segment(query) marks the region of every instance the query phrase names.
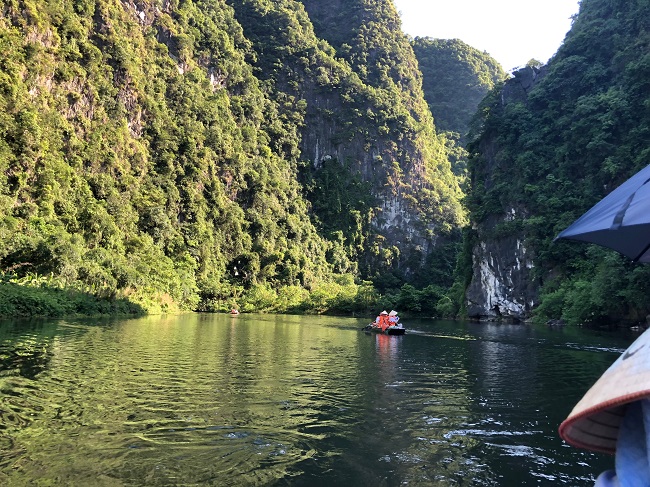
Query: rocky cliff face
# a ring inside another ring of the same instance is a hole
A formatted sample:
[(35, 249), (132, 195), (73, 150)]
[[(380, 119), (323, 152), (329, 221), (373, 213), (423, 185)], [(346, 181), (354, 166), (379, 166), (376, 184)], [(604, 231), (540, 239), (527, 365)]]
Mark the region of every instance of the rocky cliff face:
[[(480, 240), (473, 250), (473, 277), (466, 294), (468, 315), (473, 318), (484, 319), (507, 319), (518, 321), (527, 319), (537, 302), (537, 288), (531, 274), (534, 267), (533, 255), (520, 237), (511, 236), (496, 238), (482, 236), (485, 231), (508, 219), (508, 214), (501, 218), (492, 218), (478, 228)], [(512, 214), (516, 213), (516, 209), (512, 209)]]
[[(473, 225), (478, 237), (473, 250), (473, 276), (466, 293), (467, 314), (472, 318), (481, 319), (510, 319), (516, 321), (526, 320), (537, 303), (539, 286), (533, 275), (535, 264), (534, 252), (526, 243), (526, 234), (507, 231), (508, 223), (525, 218), (528, 212), (524, 204), (518, 203), (507, 208), (500, 214), (493, 214), (482, 221)], [(513, 78), (506, 82), (500, 95), (499, 103), (503, 106), (514, 103), (526, 103), (528, 94), (534, 85), (546, 75), (546, 69), (527, 67), (515, 73)], [(496, 140), (483, 140), (481, 151), (484, 161), (483, 170), (480, 175), (482, 187), (489, 188), (493, 185), (492, 174), (501, 163), (495, 160), (494, 154), (498, 153)]]
[[(330, 43), (358, 77), (368, 94), (365, 100), (355, 100), (352, 107), (338, 87), (331, 91), (327, 97), (308, 98), (308, 117), (303, 132), (302, 148), (305, 154), (313, 157), (313, 167), (317, 169), (323, 157), (331, 157), (348, 164), (352, 172), (358, 172), (364, 180), (372, 184), (372, 192), (379, 203), (372, 220), (373, 229), (379, 237), (380, 247), (396, 249), (393, 265), (407, 277), (417, 270), (412, 266), (422, 266), (426, 257), (450, 228), (458, 225), (464, 220), (458, 201), (461, 194), (444, 149), (435, 132), (434, 123), (424, 98), (421, 76), (413, 50), (401, 29), (398, 15), (390, 0), (375, 2), (360, 0), (327, 3), (311, 0), (301, 0), (314, 26), (315, 33)], [(316, 107), (320, 104), (329, 104), (328, 108), (338, 114), (345, 114), (345, 120), (355, 119), (354, 130), (347, 129), (350, 137), (341, 137), (346, 131), (344, 122), (336, 125), (336, 118), (328, 121)], [(390, 105), (381, 101), (391, 99)]]
[[(273, 8), (257, 0), (230, 2), (256, 52), (258, 73), (271, 87), (271, 97), (304, 104), (300, 124), (300, 161), (310, 163), (304, 168), (305, 179), (314, 178), (328, 161), (335, 161), (348, 171), (350, 178), (360, 177), (376, 202), (360, 219), (368, 223), (360, 258), (367, 269), (390, 268), (407, 277), (418, 271), (431, 249), (446, 235), (464, 222), (464, 213), (460, 204), (461, 192), (457, 179), (453, 174), (443, 141), (438, 137), (422, 91), (421, 77), (412, 48), (400, 28), (399, 17), (391, 1), (352, 0), (347, 2), (283, 1)], [(266, 24), (273, 27), (263, 31), (258, 27)]]

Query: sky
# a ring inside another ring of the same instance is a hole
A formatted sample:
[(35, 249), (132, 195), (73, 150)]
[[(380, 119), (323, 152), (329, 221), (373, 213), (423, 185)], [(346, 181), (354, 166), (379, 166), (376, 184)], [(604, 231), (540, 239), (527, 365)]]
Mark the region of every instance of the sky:
[(558, 49), (571, 26), (571, 16), (579, 11), (579, 0), (393, 0), (402, 20), (402, 30), (411, 36), (451, 39), (456, 38), (481, 51), (485, 51), (498, 61), (507, 72), (524, 65), (533, 58), (545, 63)]

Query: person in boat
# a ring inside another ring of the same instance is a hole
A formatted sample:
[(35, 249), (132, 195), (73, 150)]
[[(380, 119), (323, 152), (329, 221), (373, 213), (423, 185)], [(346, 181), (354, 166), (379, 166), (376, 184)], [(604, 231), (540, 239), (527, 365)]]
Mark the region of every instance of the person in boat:
[(374, 326), (381, 329), (383, 332), (390, 325), (389, 323), (388, 316), (388, 312), (384, 310), (376, 318)]
[(649, 486), (650, 480), (650, 330), (646, 330), (627, 349), (601, 376), (585, 394), (559, 428), (560, 437), (572, 446), (615, 455), (614, 464), (616, 468), (601, 473), (596, 480), (594, 487)]
[(392, 309), (388, 316), (389, 326), (402, 327), (399, 323), (399, 317), (396, 311)]
[(233, 315), (238, 315), (239, 313), (239, 312), (236, 308), (232, 308), (230, 312), (232, 316)]

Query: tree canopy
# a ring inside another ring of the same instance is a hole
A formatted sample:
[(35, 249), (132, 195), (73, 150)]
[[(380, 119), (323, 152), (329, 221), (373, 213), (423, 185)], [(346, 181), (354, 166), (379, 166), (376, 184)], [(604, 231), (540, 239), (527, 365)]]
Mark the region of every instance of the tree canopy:
[[(0, 10), (0, 270), (5, 281), (41, 283), (44, 275), (49, 286), (73, 289), (109, 299), (128, 299), (151, 311), (186, 309), (217, 310), (239, 304), (250, 309), (299, 310), (350, 306), (366, 285), (362, 280), (391, 270), (403, 277), (422, 268), (427, 252), (413, 242), (396, 245), (385, 216), (393, 198), (411, 221), (400, 230), (411, 229), (428, 246), (463, 223), (462, 194), (423, 97), (417, 64), (392, 2), (345, 2), (345, 8), (358, 12), (350, 24), (340, 28), (341, 44), (319, 32), (327, 17), (316, 14), (313, 2), (248, 0), (241, 1), (201, 0), (120, 2), (115, 0), (7, 1)], [(312, 301), (324, 288), (328, 303)], [(406, 258), (408, 249), (421, 259)]]

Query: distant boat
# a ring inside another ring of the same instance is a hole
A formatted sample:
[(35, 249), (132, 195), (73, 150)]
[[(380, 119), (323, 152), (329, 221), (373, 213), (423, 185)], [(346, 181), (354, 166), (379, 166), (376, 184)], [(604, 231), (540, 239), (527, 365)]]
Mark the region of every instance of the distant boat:
[(238, 310), (233, 308), (232, 310), (231, 308), (230, 314), (234, 316), (238, 315), (241, 313)]
[(388, 335), (405, 335), (406, 329), (401, 324), (397, 326), (393, 325), (388, 327), (384, 330), (377, 326), (375, 326), (372, 323), (361, 329), (364, 331), (374, 333), (378, 333)]

